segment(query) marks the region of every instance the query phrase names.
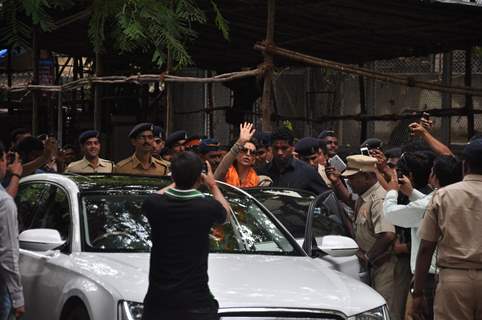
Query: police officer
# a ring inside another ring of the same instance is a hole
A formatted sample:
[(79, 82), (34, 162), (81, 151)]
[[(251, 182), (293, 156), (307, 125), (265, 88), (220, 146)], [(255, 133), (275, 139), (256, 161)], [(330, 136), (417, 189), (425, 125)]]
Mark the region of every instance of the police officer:
[(101, 144), (99, 139), (100, 135), (98, 131), (94, 130), (83, 131), (79, 136), (79, 142), (82, 152), (84, 156), (81, 160), (73, 162), (69, 164), (65, 171), (67, 173), (113, 173), (114, 165), (111, 161), (100, 158), (99, 155), (101, 148)]
[(134, 154), (132, 156), (117, 163), (115, 169), (115, 173), (121, 173), (143, 175), (147, 175), (162, 176), (168, 174), (168, 167), (162, 162), (152, 156), (153, 152), (153, 143), (154, 137), (153, 133), (154, 127), (152, 123), (140, 123), (132, 129), (128, 136), (132, 145), (134, 146), (135, 150)]
[(161, 153), (164, 147), (165, 147), (164, 134), (162, 128), (159, 126), (154, 126), (153, 135), (154, 135), (153, 144), (153, 152), (152, 156), (158, 160), (163, 164), (169, 169), (170, 167), (170, 162), (162, 158)]
[(355, 203), (355, 237), (360, 249), (358, 256), (362, 264), (368, 268), (370, 275), (372, 287), (384, 297), (389, 307), (392, 308), (394, 288), (394, 274), (396, 262), (396, 257), (393, 253), (391, 248), (396, 237), (394, 226), (385, 220), (383, 212), (383, 203), (386, 192), (378, 182), (377, 177), (375, 173), (377, 160), (375, 158), (363, 155), (355, 155), (347, 157), (347, 169), (343, 172), (342, 176), (347, 177), (354, 192), (359, 195)]
[(220, 148), (220, 143), (216, 139), (212, 138), (208, 138), (202, 140), (198, 148), (198, 152), (200, 156), (203, 161), (208, 161), (210, 164), (213, 171), (216, 170), (223, 157)]
[(165, 146), (161, 153), (163, 158), (167, 161), (170, 161), (175, 154), (186, 151), (185, 144), (188, 138), (187, 132), (183, 130), (179, 130), (172, 133), (166, 138)]
[(482, 319), (482, 239), (479, 234), (482, 229), (482, 139), (470, 140), (463, 150), (464, 161), (463, 163), (465, 176), (462, 182), (452, 184), (437, 190), (434, 194), (423, 219), (419, 231), (421, 241), (415, 269), (415, 279), (414, 286), (411, 292), (413, 300), (412, 309), (412, 315), (414, 319), (423, 319), (424, 308), (423, 293), (432, 255), (437, 247), (437, 266), (439, 270), (439, 279), (436, 291), (434, 306), (434, 319), (442, 319), (473, 320)]
[(325, 143), (327, 147), (329, 159), (330, 158), (334, 156), (338, 153), (338, 148), (339, 148), (338, 144), (338, 140), (335, 131), (331, 130), (322, 130), (318, 136), (318, 138), (325, 142)]

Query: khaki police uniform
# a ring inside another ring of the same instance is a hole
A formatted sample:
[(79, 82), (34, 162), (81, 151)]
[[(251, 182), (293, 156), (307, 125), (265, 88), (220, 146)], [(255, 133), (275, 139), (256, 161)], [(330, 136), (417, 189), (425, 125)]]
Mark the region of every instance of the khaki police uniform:
[[(395, 233), (395, 227), (384, 219), (383, 206), (386, 190), (377, 182), (357, 199), (355, 206), (355, 220), (354, 227), (355, 239), (361, 250), (365, 253), (369, 252), (377, 240), (376, 236), (381, 233), (390, 232)], [(371, 286), (384, 297), (389, 308), (393, 308), (394, 284), (395, 267), (398, 260), (390, 247), (386, 252), (375, 258), (371, 261), (370, 272)], [(347, 177), (362, 172), (375, 172), (377, 160), (375, 158), (363, 155), (354, 155), (347, 157), (347, 168), (341, 175)]]
[(434, 311), (435, 319), (473, 319), (478, 320), (482, 319), (482, 179), (482, 175), (470, 175), (465, 176), (463, 181), (442, 188), (435, 192), (420, 227), (419, 234), (421, 239), (428, 241), (437, 242), (438, 249), (437, 258), (437, 265), (439, 269), (439, 280), (435, 294)]
[(142, 175), (163, 176), (167, 175), (168, 171), (168, 167), (164, 162), (153, 157), (151, 157), (150, 165), (148, 169), (145, 169), (142, 164), (134, 154), (132, 156), (117, 163), (115, 167), (115, 173), (120, 173), (136, 175)]
[(99, 158), (97, 166), (95, 166), (84, 157), (84, 158), (78, 161), (73, 162), (69, 164), (65, 171), (67, 173), (112, 173), (115, 167), (113, 162)]
[[(376, 235), (380, 233), (389, 232), (395, 233), (395, 229), (393, 225), (389, 223), (384, 219), (383, 208), (383, 203), (386, 191), (379, 183), (377, 183), (359, 197), (356, 203), (355, 210), (356, 217), (355, 220), (355, 238), (359, 246), (364, 252), (368, 252), (376, 242)], [(374, 261), (370, 271), (371, 284), (373, 288), (383, 296), (387, 302), (388, 308), (392, 307), (393, 301), (395, 268), (397, 260), (390, 247), (388, 251)]]

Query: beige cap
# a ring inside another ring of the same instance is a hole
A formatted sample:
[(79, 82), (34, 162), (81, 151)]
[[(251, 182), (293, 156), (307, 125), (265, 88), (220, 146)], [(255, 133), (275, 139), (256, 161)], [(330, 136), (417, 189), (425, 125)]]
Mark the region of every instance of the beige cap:
[(376, 170), (377, 159), (376, 158), (364, 155), (353, 155), (347, 157), (347, 169), (341, 174), (345, 177), (353, 175), (360, 172), (375, 172)]

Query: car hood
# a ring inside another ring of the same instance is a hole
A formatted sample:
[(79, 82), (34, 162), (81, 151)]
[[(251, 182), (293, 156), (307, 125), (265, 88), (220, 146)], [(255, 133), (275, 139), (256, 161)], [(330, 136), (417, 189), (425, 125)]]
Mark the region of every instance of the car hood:
[[(336, 271), (329, 269), (315, 259), (304, 257), (228, 254), (209, 254), (209, 285), (221, 308), (300, 308), (333, 310), (341, 312), (349, 316), (378, 307), (385, 303), (382, 297), (372, 289), (364, 284)], [(75, 263), (82, 273), (86, 273), (119, 294), (119, 299), (142, 302), (147, 290), (149, 265), (149, 254), (103, 253), (81, 253), (74, 257)]]

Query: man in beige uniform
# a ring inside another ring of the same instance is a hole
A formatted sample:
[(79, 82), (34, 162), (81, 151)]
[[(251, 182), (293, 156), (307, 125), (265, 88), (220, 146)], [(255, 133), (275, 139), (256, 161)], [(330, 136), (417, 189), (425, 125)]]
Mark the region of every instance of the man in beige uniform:
[(117, 163), (115, 169), (115, 173), (119, 173), (139, 175), (165, 176), (168, 172), (168, 168), (164, 163), (152, 156), (153, 152), (153, 142), (154, 138), (153, 131), (153, 124), (149, 123), (142, 123), (135, 126), (131, 131), (128, 136), (132, 145), (134, 146), (135, 150), (134, 154), (132, 156)]
[(114, 168), (114, 164), (108, 160), (100, 159), (99, 154), (101, 149), (101, 145), (99, 139), (99, 132), (95, 130), (88, 130), (80, 134), (79, 138), (79, 142), (82, 152), (84, 156), (81, 160), (73, 162), (69, 164), (65, 171), (67, 173), (112, 173)]
[(482, 225), (482, 138), (470, 141), (464, 149), (464, 170), (465, 176), (462, 182), (456, 183), (440, 189), (435, 192), (422, 222), (419, 232), (421, 243), (416, 262), (414, 287), (411, 292), (413, 299), (412, 314), (414, 319), (423, 319), (424, 308), (423, 295), (423, 290), (431, 259), (434, 250), (438, 245), (437, 264), (439, 268), (439, 280), (435, 294), (434, 311), (435, 319), (478, 320), (482, 319), (482, 239), (481, 235)]
[(392, 246), (396, 237), (394, 226), (386, 221), (383, 214), (383, 203), (386, 192), (378, 182), (375, 172), (376, 168), (377, 159), (363, 155), (355, 155), (347, 157), (347, 169), (343, 172), (342, 176), (347, 177), (354, 192), (360, 195), (355, 204), (355, 239), (360, 247), (359, 258), (362, 264), (366, 265), (369, 269), (372, 287), (384, 297), (390, 309), (392, 305), (394, 289), (394, 275), (396, 262), (396, 258), (392, 250)]

